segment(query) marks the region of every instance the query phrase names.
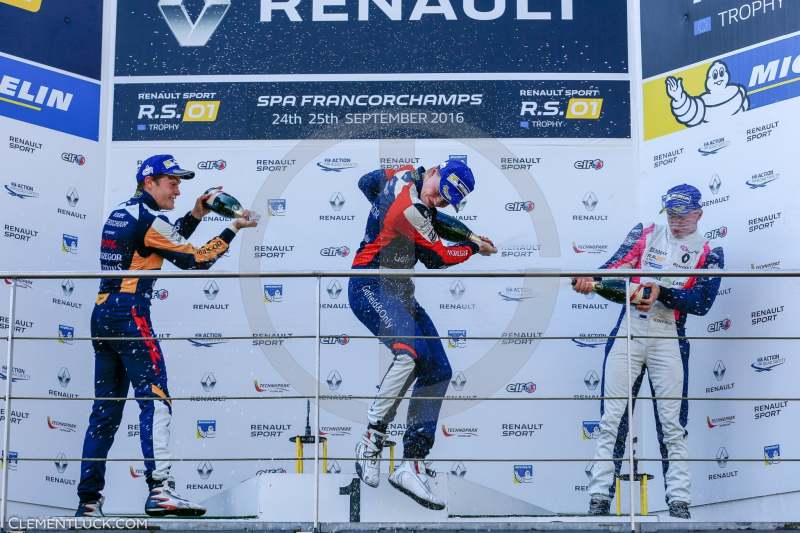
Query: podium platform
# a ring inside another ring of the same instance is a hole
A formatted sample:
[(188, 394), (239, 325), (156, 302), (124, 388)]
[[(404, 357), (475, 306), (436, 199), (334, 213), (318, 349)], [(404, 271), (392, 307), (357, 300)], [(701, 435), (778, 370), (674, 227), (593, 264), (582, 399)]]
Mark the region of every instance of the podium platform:
[[(325, 474), (319, 478), (320, 506), (320, 521), (344, 523), (351, 522), (416, 522), (439, 523), (461, 518), (472, 519), (554, 517), (556, 513), (525, 501), (450, 474), (441, 474), (432, 479), (432, 488), (436, 494), (446, 497), (447, 507), (440, 511), (426, 509), (392, 487), (384, 475), (378, 488), (368, 487), (350, 474)], [(270, 522), (313, 522), (314, 502), (314, 476), (307, 474), (262, 474), (251, 478), (202, 502), (208, 509), (208, 516), (221, 517), (251, 517)]]

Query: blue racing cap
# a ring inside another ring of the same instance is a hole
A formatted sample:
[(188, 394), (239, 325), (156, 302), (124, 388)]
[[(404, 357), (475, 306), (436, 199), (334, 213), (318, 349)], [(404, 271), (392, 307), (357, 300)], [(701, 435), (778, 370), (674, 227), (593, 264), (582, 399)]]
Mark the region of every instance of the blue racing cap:
[(666, 194), (662, 196), (662, 207), (661, 212), (667, 211), (670, 214), (682, 215), (694, 210), (701, 209), (701, 193), (696, 187), (686, 184), (680, 184), (669, 189)]
[(138, 170), (136, 177), (138, 183), (142, 183), (146, 177), (164, 175), (177, 177), (181, 179), (192, 179), (195, 175), (194, 171), (182, 169), (172, 155), (166, 154), (158, 154), (150, 157), (143, 161)]
[(439, 167), (439, 171), (441, 178), (439, 186), (439, 190), (442, 197), (450, 203), (458, 213), (459, 205), (470, 192), (474, 190), (475, 184), (475, 179), (471, 170), (463, 161), (455, 159), (450, 159)]

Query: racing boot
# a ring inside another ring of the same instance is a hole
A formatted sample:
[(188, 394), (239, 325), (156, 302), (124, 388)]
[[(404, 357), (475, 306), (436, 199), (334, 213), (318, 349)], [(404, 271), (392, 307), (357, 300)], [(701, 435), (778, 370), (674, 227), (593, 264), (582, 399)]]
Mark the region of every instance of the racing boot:
[(590, 500), (588, 515), (593, 516), (602, 516), (609, 515), (610, 511), (610, 500), (599, 496), (593, 495)]
[(145, 511), (147, 515), (157, 517), (169, 515), (182, 516), (201, 516), (207, 512), (205, 508), (180, 496), (176, 493), (174, 480), (170, 478), (162, 481), (157, 481), (158, 484), (153, 486), (147, 499), (145, 505)]
[(681, 501), (670, 501), (668, 505), (669, 505), (669, 516), (675, 518), (685, 519), (687, 520), (691, 519), (691, 516), (688, 503)]
[(105, 516), (102, 510), (102, 506), (104, 502), (104, 497), (101, 496), (98, 500), (84, 502), (80, 502), (75, 514), (75, 517), (103, 517)]
[(380, 468), (382, 447), (386, 439), (385, 434), (374, 429), (368, 428), (357, 445), (355, 450), (356, 458), (355, 469), (360, 479), (367, 485), (374, 488), (379, 485)]
[(422, 460), (405, 459), (395, 470), (389, 477), (389, 483), (394, 487), (407, 495), (424, 507), (434, 510), (440, 510), (445, 508), (445, 501), (433, 493), (430, 486), (430, 478), (435, 476), (435, 472), (429, 470)]

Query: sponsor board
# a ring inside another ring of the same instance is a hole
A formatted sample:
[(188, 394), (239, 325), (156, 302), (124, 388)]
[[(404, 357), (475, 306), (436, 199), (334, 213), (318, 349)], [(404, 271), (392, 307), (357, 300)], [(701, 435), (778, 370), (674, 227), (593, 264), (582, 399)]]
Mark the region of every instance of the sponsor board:
[[(116, 76), (203, 74), (315, 74), (459, 72), (580, 72), (627, 73), (627, 8), (625, 0), (607, 0), (601, 4), (579, 0), (508, 2), (484, 5), (470, 2), (428, 2), (423, 0), (383, 3), (276, 2), (268, 0), (161, 0), (143, 3), (139, 0), (117, 1), (117, 26), (127, 30), (116, 34)], [(492, 46), (447, 46), (448, 53), (431, 53), (430, 44), (419, 40), (420, 32), (431, 35), (451, 32), (454, 26), (468, 32), (472, 42), (491, 42)], [(387, 34), (403, 44), (403, 53), (384, 45)], [(531, 62), (530, 50), (537, 50), (537, 61)], [(556, 40), (564, 44), (552, 46)]]
[(97, 142), (99, 134), (100, 84), (80, 79), (6, 57), (0, 55), (0, 115), (13, 119), (84, 138)]
[(800, 96), (800, 67), (800, 34), (731, 54), (715, 61), (709, 61), (663, 76), (645, 81), (643, 86), (644, 112), (644, 140), (650, 140), (686, 129), (721, 122), (731, 116)]
[(0, 0), (0, 17), (3, 23), (3, 35), (0, 47), (3, 53), (96, 80), (101, 79), (101, 63), (103, 2), (66, 2), (59, 0)]
[[(402, 88), (390, 81), (268, 82), (240, 82), (157, 84), (116, 84), (115, 89), (113, 140), (120, 141), (301, 139), (312, 137), (321, 139), (444, 138), (465, 137), (496, 138), (630, 138), (629, 85), (624, 81), (536, 80), (444, 80), (436, 82), (434, 90), (428, 81), (404, 81)], [(349, 157), (332, 156), (315, 162), (321, 172), (340, 174), (352, 171), (358, 164)], [(600, 160), (589, 160), (588, 169), (599, 168)], [(252, 123), (263, 123), (267, 127), (253, 128)], [(259, 167), (287, 167), (286, 163)], [(534, 165), (514, 162), (506, 165)]]
[(683, 66), (790, 34), (800, 29), (800, 5), (790, 0), (697, 0), (687, 1), (641, 0), (642, 70), (645, 79)]

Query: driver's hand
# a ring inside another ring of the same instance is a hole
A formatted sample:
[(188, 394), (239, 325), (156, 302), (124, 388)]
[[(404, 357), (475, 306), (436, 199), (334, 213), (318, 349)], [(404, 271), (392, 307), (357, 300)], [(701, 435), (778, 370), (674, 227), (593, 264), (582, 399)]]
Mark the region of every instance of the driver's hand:
[(485, 238), (481, 236), (479, 237), (481, 242), (477, 244), (479, 247), (478, 254), (485, 256), (490, 256), (494, 254), (498, 251), (492, 242), (492, 241)]
[(641, 299), (639, 303), (636, 306), (637, 310), (644, 312), (648, 312), (657, 299), (659, 295), (660, 291), (660, 286), (652, 282), (642, 283), (643, 287), (650, 287), (650, 297)]
[(584, 294), (588, 294), (592, 292), (594, 287), (594, 279), (591, 277), (581, 277), (577, 278), (573, 278), (573, 290), (579, 293)]
[(234, 219), (233, 224), (235, 228), (239, 229), (253, 227), (257, 226), (260, 218), (257, 213), (253, 212), (249, 210), (244, 210), (244, 216), (239, 218)]
[[(217, 191), (213, 190), (208, 193), (204, 194), (200, 196), (196, 199), (195, 204), (191, 212), (192, 216), (197, 219), (200, 220), (206, 215), (211, 212), (210, 208), (206, 205), (206, 201)], [(218, 187), (214, 189), (220, 189), (223, 187)]]

